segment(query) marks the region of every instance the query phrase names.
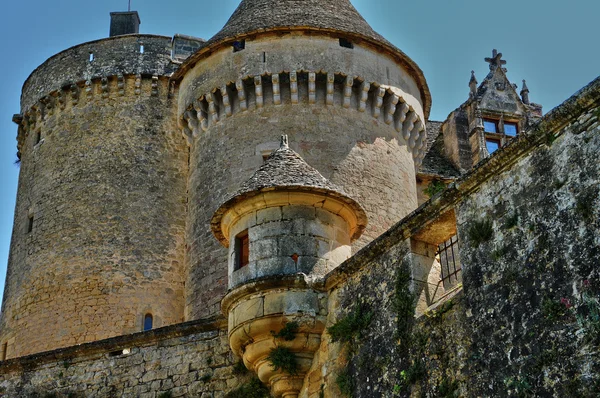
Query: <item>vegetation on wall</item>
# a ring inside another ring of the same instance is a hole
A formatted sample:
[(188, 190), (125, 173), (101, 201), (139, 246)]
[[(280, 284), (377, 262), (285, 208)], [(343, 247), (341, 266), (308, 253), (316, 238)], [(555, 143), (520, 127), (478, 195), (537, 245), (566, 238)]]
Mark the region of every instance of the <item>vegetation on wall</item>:
[(285, 347), (279, 346), (271, 350), (271, 351), (267, 358), (271, 365), (274, 371), (281, 370), (291, 375), (295, 375), (298, 373), (299, 367), (295, 354), (290, 350)]
[(492, 239), (493, 233), (492, 221), (488, 219), (481, 220), (477, 220), (472, 222), (468, 230), (468, 237), (473, 247), (478, 247), (479, 245)]
[(439, 180), (433, 180), (428, 184), (427, 188), (425, 188), (423, 192), (430, 197), (430, 198), (443, 191), (446, 187), (445, 183), (443, 181)]

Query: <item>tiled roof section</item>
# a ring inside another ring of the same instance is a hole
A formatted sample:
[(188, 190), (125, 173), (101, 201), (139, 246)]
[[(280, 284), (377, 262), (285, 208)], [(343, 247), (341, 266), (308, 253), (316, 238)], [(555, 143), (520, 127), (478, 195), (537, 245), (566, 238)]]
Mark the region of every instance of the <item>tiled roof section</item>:
[(343, 194), (343, 190), (330, 182), (315, 169), (307, 164), (297, 153), (288, 147), (283, 146), (271, 154), (271, 155), (255, 173), (252, 177), (243, 184), (234, 196), (243, 195), (247, 193), (267, 189), (282, 187), (290, 188), (293, 187), (300, 187), (315, 188), (318, 190), (331, 191)]
[(460, 176), (460, 173), (448, 159), (444, 156), (443, 151), (444, 146), (443, 137), (441, 130), (442, 122), (428, 121), (427, 124), (427, 133), (428, 131), (427, 143), (428, 151), (419, 170), (419, 173), (424, 174), (437, 176), (443, 178), (455, 178)]
[(221, 31), (208, 41), (209, 43), (251, 32), (284, 27), (305, 27), (323, 29), (330, 29), (354, 33), (387, 43), (385, 39), (374, 31), (348, 0), (243, 0)]

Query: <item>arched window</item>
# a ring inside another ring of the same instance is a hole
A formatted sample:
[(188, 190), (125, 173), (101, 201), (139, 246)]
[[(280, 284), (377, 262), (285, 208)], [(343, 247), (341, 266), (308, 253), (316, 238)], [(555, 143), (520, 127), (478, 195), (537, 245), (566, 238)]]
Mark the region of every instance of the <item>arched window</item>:
[(151, 330), (153, 327), (153, 318), (151, 314), (147, 314), (144, 316), (143, 331)]

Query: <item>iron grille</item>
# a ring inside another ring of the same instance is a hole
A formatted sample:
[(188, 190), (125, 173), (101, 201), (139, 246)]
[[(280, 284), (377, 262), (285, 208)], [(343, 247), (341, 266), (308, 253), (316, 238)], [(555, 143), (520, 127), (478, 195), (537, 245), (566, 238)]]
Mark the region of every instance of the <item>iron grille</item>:
[(458, 244), (458, 240), (457, 236), (453, 236), (448, 240), (438, 246), (438, 250), (436, 256), (439, 260), (441, 268), (441, 278), (443, 285), (446, 290), (455, 286), (462, 281), (462, 270), (459, 255)]

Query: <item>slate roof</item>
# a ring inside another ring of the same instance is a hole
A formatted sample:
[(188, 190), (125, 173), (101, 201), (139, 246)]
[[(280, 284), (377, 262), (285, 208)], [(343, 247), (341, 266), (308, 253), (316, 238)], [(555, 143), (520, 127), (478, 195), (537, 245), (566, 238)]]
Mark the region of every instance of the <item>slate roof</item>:
[(353, 238), (358, 238), (368, 223), (365, 211), (359, 203), (344, 193), (343, 189), (330, 182), (315, 169), (309, 165), (294, 151), (287, 146), (287, 136), (283, 136), (281, 147), (273, 152), (270, 156), (261, 166), (228, 200), (223, 203), (215, 213), (211, 221), (211, 227), (216, 237), (221, 241), (225, 238), (222, 234), (220, 224), (222, 217), (230, 208), (247, 199), (265, 192), (274, 191), (290, 191), (316, 193), (337, 199), (349, 205), (355, 212), (359, 220), (359, 224)]
[(240, 4), (221, 31), (208, 41), (216, 41), (246, 33), (261, 30), (267, 30), (280, 27), (308, 27), (324, 29), (330, 29), (354, 33), (387, 43), (385, 39), (374, 31), (348, 0), (243, 0)]
[(215, 35), (202, 45), (199, 50), (185, 61), (174, 75), (174, 79), (179, 79), (205, 55), (210, 53), (213, 48), (233, 41), (246, 35), (280, 29), (296, 29), (319, 30), (329, 32), (340, 32), (358, 36), (363, 39), (386, 47), (408, 71), (412, 74), (420, 88), (424, 109), (425, 116), (428, 117), (431, 107), (431, 94), (425, 78), (422, 71), (414, 61), (398, 48), (374, 31), (371, 27), (352, 5), (349, 0), (243, 0), (222, 29)]
[(420, 174), (431, 175), (444, 178), (458, 178), (461, 174), (443, 153), (444, 144), (443, 141), (443, 136), (441, 133), (442, 122), (432, 121), (427, 121), (427, 131), (428, 135), (427, 140), (427, 145), (428, 151), (418, 172)]

